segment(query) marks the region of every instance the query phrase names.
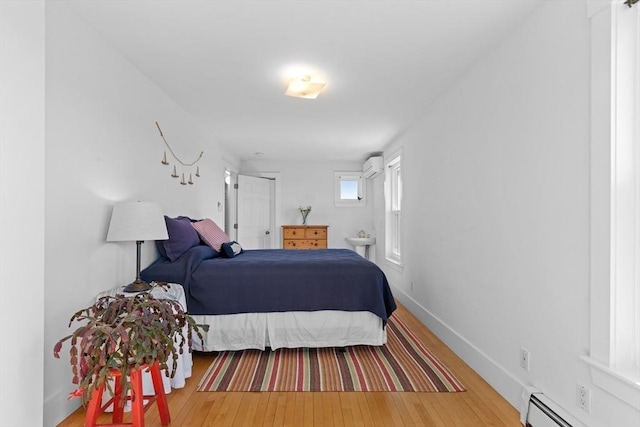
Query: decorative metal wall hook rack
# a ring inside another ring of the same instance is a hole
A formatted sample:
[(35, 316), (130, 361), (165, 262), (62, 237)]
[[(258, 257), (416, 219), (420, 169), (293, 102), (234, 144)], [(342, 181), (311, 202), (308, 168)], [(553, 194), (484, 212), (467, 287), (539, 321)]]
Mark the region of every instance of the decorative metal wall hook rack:
[(640, 0), (627, 0), (623, 3), (625, 4), (630, 8), (635, 4), (639, 2)]
[[(201, 151), (198, 157), (192, 162), (185, 162), (178, 157), (164, 136), (158, 122), (155, 122), (159, 132), (166, 146), (173, 158), (181, 167), (189, 168), (196, 166), (195, 173), (191, 172), (188, 172), (188, 180), (185, 179), (185, 172), (178, 173), (178, 167), (174, 163), (172, 172), (170, 176), (174, 178), (181, 178), (180, 183), (182, 185), (194, 185), (193, 176), (200, 177), (200, 171), (199, 166), (196, 165), (203, 157), (204, 151)], [(164, 151), (161, 163), (168, 166), (170, 163), (167, 159), (167, 152)]]

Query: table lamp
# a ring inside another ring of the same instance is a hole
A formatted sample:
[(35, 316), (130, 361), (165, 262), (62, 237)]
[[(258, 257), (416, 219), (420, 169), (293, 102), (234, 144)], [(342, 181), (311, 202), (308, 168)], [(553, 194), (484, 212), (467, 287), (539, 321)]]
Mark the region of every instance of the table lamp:
[(151, 289), (151, 285), (140, 279), (140, 272), (141, 245), (146, 240), (164, 240), (168, 239), (168, 234), (162, 209), (159, 204), (150, 202), (139, 202), (125, 202), (114, 205), (106, 240), (110, 242), (131, 241), (135, 241), (137, 249), (136, 276), (135, 281), (131, 283), (124, 288), (124, 292), (139, 292)]

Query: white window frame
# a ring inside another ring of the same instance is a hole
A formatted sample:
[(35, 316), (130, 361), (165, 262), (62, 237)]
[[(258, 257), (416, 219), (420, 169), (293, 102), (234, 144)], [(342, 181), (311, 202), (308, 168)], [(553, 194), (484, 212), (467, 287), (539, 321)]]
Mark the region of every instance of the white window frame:
[[(334, 203), (336, 207), (366, 207), (366, 179), (362, 176), (362, 172), (334, 172)], [(358, 199), (342, 199), (341, 183), (345, 181), (358, 181)]]
[(592, 72), (591, 205), (591, 339), (590, 354), (581, 358), (590, 365), (593, 383), (635, 408), (640, 410), (640, 143), (640, 14), (640, 6), (629, 9), (621, 0), (614, 0), (590, 11), (592, 44)]
[(403, 266), (403, 237), (402, 214), (402, 199), (403, 195), (402, 186), (402, 153), (399, 151), (390, 157), (385, 164), (385, 180), (384, 184), (385, 192), (385, 256), (387, 260), (396, 265)]

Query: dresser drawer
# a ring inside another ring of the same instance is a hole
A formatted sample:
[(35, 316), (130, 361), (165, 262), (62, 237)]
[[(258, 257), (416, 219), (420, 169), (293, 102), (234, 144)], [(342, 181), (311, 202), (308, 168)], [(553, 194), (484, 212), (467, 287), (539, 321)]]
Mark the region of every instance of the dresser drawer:
[(286, 239), (302, 239), (306, 237), (305, 234), (305, 228), (301, 227), (299, 228), (284, 228), (283, 231), (283, 238)]
[(325, 228), (307, 228), (305, 231), (305, 238), (310, 239), (321, 239), (326, 240), (327, 236), (327, 229)]
[(283, 249), (324, 249), (328, 246), (326, 240), (306, 239), (292, 239), (288, 240), (284, 240), (283, 245)]

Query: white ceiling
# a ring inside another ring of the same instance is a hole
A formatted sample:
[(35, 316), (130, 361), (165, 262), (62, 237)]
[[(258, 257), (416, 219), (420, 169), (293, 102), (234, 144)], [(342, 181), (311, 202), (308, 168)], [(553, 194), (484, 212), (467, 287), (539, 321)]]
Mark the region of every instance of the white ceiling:
[[(72, 3), (75, 10), (143, 73), (211, 131), (213, 138), (243, 159), (255, 158), (256, 151), (264, 153), (263, 159), (321, 159), (363, 160), (369, 154), (380, 150), (415, 121), (445, 88), (458, 78), (472, 63), (511, 31), (541, 0), (439, 0), (405, 1), (309, 0), (199, 1), (85, 0)], [(301, 99), (283, 96), (290, 73), (300, 69), (326, 80), (328, 85), (316, 100)]]

